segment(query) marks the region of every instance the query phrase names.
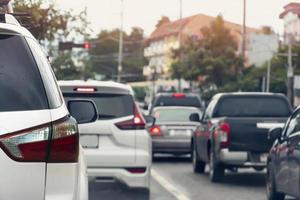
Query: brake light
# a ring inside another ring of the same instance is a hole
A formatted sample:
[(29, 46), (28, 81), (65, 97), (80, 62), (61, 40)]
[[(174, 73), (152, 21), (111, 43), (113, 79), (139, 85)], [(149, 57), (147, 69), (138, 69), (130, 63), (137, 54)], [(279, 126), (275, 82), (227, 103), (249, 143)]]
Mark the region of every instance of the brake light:
[(187, 96), (183, 93), (174, 93), (173, 96), (175, 98), (183, 98)]
[(141, 130), (145, 129), (146, 125), (145, 119), (143, 117), (137, 105), (134, 105), (134, 117), (132, 119), (122, 122), (117, 123), (115, 124), (119, 129), (124, 130)]
[[(67, 121), (61, 122), (55, 122), (51, 128), (51, 124), (40, 126), (14, 133), (4, 135), (0, 137), (0, 146), (10, 158), (16, 161), (23, 162), (76, 162), (78, 157), (78, 153), (79, 143), (77, 127), (75, 119), (68, 119)], [(50, 140), (51, 134), (52, 130), (52, 140)]]
[(69, 118), (67, 121), (55, 123), (53, 125), (53, 129), (50, 147), (50, 150), (48, 162), (53, 163), (54, 163), (77, 162), (79, 153), (79, 134), (77, 124), (74, 118)]
[(221, 146), (221, 148), (228, 148), (230, 144), (230, 125), (227, 123), (222, 122), (219, 126), (218, 130), (217, 128), (217, 133), (216, 133), (219, 138)]
[(92, 93), (97, 91), (97, 89), (95, 88), (81, 87), (79, 88), (75, 88), (74, 90), (81, 93)]
[(150, 130), (150, 135), (153, 136), (160, 136), (161, 134), (161, 128), (159, 126), (155, 125), (151, 127)]

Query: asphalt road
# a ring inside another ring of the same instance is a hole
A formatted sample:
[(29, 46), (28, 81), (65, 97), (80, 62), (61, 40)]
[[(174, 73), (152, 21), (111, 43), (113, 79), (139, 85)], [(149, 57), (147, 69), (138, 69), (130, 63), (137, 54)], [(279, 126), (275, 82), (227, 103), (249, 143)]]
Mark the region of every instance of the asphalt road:
[[(211, 183), (207, 173), (202, 175), (192, 173), (192, 166), (188, 157), (179, 158), (168, 156), (170, 157), (163, 157), (155, 158), (153, 166), (151, 185), (151, 200), (171, 200), (175, 199), (182, 200), (266, 200), (265, 191), (265, 172), (256, 172), (253, 170), (241, 170), (237, 173), (227, 172), (225, 180), (221, 183), (215, 184)], [(104, 183), (90, 182), (89, 188), (90, 190), (90, 200), (98, 200), (102, 199), (109, 200), (128, 200), (134, 199), (140, 200), (146, 199), (143, 192), (129, 189), (125, 186), (118, 183)]]

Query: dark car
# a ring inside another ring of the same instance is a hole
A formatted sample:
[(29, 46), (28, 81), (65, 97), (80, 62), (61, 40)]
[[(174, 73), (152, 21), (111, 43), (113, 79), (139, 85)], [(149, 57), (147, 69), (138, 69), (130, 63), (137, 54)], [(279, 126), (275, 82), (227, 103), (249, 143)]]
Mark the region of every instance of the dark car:
[(298, 198), (300, 198), (300, 106), (289, 119), (283, 128), (280, 127), (270, 130), (270, 135), (269, 135), (271, 139), (276, 139), (273, 146), (270, 151), (268, 159), (267, 168), (267, 194), (268, 200), (284, 200), (285, 196), (288, 195)]
[(169, 106), (167, 107), (155, 107), (151, 115), (155, 117), (156, 121), (155, 125), (150, 128), (149, 131), (152, 137), (152, 150), (153, 154), (158, 153), (166, 153), (178, 155), (183, 154), (187, 154), (191, 153), (191, 145), (190, 141), (193, 132), (200, 123), (190, 121), (189, 116), (195, 112), (202, 116), (202, 112), (198, 108), (192, 107)]
[[(286, 121), (292, 112), (291, 105), (285, 96), (280, 94), (262, 93), (225, 93), (214, 96), (201, 120), (201, 124), (194, 133), (191, 141), (193, 149), (193, 160), (194, 172), (203, 173), (207, 162), (210, 167), (210, 177), (212, 182), (217, 182), (223, 179), (225, 168), (236, 172), (238, 168), (247, 168), (251, 167), (258, 171), (263, 170), (266, 166), (268, 153), (274, 141), (268, 139), (268, 130), (273, 127), (283, 126)], [(191, 121), (199, 121), (199, 116), (196, 114), (191, 116)]]
[(198, 94), (188, 93), (158, 93), (153, 100), (152, 103), (149, 108), (150, 112), (151, 113), (155, 107), (172, 106), (191, 107), (193, 107), (203, 110), (203, 107), (201, 99)]

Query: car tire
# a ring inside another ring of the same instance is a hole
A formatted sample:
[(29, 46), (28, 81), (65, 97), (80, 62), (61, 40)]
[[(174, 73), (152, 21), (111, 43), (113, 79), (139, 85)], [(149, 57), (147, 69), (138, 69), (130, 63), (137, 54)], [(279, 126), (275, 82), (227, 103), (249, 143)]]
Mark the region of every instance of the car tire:
[(205, 171), (205, 164), (206, 166), (205, 162), (204, 162), (200, 160), (197, 152), (195, 144), (194, 146), (193, 144), (191, 156), (192, 158), (193, 169), (194, 173), (198, 173), (203, 174)]
[(275, 185), (274, 175), (272, 170), (269, 165), (268, 167), (267, 174), (266, 188), (267, 194), (267, 199), (270, 200), (284, 200), (285, 198), (285, 194), (281, 193), (276, 191), (276, 183)]
[(211, 182), (218, 183), (216, 182), (220, 182), (224, 179), (225, 169), (220, 163), (216, 163), (215, 156), (213, 152), (210, 152), (209, 170), (209, 174)]

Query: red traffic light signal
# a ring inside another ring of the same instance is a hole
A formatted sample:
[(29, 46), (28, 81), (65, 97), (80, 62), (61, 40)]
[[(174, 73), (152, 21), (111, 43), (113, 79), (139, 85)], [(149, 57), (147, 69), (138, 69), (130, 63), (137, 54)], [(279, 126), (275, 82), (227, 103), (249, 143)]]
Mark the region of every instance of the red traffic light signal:
[(84, 42), (83, 47), (85, 49), (90, 49), (91, 47), (91, 46), (89, 42)]

